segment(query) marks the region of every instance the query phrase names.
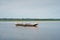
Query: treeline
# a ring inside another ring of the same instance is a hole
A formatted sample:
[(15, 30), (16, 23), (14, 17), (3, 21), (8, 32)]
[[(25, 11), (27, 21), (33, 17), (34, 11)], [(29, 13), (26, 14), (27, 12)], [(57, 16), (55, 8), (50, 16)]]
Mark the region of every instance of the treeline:
[(60, 19), (32, 19), (26, 18), (28, 19), (24, 19), (12, 18), (0, 18), (0, 21), (60, 21)]

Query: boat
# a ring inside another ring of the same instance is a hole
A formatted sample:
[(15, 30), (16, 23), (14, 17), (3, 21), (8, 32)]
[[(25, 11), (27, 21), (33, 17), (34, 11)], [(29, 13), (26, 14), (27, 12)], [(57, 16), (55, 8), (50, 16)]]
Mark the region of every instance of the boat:
[(14, 24), (17, 26), (37, 26), (39, 24)]

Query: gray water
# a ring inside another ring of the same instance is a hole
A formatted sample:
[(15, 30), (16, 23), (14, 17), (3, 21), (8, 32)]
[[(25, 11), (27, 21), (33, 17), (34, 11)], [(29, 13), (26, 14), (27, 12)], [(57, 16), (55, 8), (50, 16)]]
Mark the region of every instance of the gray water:
[[(51, 22), (47, 21), (41, 21), (43, 22), (40, 21), (38, 22), (36, 23), (38, 23), (37, 27), (25, 27), (19, 26), (21, 27), (16, 27), (15, 23), (18, 23), (16, 22), (0, 22), (0, 40), (60, 40), (60, 21), (49, 21)], [(24, 21), (23, 23), (25, 23)], [(30, 23), (32, 23), (31, 21)], [(19, 21), (19, 23), (20, 23), (20, 22)], [(34, 22), (33, 21), (33, 23), (34, 23)]]

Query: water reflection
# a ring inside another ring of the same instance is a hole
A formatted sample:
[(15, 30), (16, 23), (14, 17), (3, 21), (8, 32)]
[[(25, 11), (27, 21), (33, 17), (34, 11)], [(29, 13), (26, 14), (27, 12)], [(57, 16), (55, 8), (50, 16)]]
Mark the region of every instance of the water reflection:
[(24, 30), (24, 29), (28, 30), (26, 29), (31, 30), (37, 31), (38, 26), (16, 26), (16, 28), (19, 28)]

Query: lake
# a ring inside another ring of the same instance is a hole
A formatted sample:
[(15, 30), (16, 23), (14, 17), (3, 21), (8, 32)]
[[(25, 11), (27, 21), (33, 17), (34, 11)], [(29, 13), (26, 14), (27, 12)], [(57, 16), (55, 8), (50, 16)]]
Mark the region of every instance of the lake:
[[(24, 22), (0, 22), (0, 40), (60, 40), (60, 21), (36, 21), (38, 22), (32, 21), (28, 21)], [(19, 26), (17, 28), (15, 24), (17, 23), (38, 23), (37, 27), (27, 27)]]

